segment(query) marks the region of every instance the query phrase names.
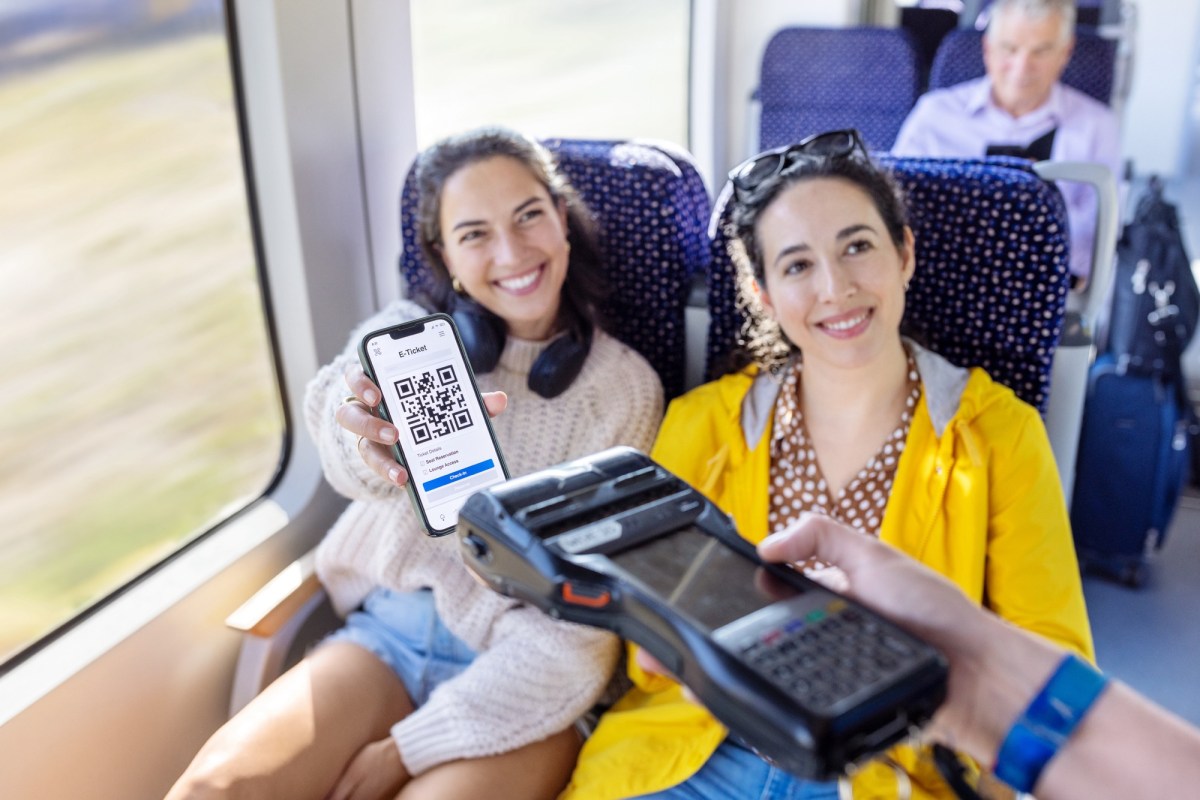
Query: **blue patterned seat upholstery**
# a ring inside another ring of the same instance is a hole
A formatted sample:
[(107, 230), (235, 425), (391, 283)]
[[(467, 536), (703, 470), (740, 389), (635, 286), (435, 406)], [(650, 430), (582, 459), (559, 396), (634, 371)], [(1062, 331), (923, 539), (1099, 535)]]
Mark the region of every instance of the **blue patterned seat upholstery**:
[[(1111, 102), (1113, 90), (1116, 61), (1117, 41), (1103, 37), (1089, 30), (1077, 28), (1074, 52), (1061, 78), (1062, 82), (1106, 104)], [(934, 57), (929, 80), (929, 89), (943, 88), (983, 76), (985, 72), (982, 51), (982, 32), (968, 29), (955, 29), (944, 37)]]
[[(917, 268), (907, 296), (905, 320), (909, 329), (931, 348), (959, 366), (979, 366), (1043, 413), (1047, 406), (1052, 361), (1062, 329), (1068, 281), (1068, 238), (1065, 207), (1059, 192), (1018, 159), (931, 159), (878, 156), (880, 163), (890, 167), (905, 192), (916, 241)], [(717, 202), (711, 227), (714, 252), (708, 283), (710, 319), (707, 365), (709, 377), (714, 377), (739, 337), (745, 316), (736, 308), (735, 278), (725, 233), (730, 189), (727, 185)]]
[(868, 27), (832, 28), (791, 27), (778, 31), (768, 43), (763, 57), (758, 92), (761, 108), (759, 145), (761, 150), (794, 142), (812, 133), (845, 128), (858, 128), (871, 148), (883, 150), (889, 149), (920, 91), (921, 72), (918, 54), (909, 33), (901, 29)]
[[(604, 309), (614, 328), (611, 333), (640, 352), (659, 373), (668, 399), (682, 393), (685, 377), (685, 309), (691, 276), (708, 270), (709, 246), (706, 230), (711, 202), (693, 159), (686, 151), (658, 142), (578, 140), (552, 139), (544, 142), (559, 160), (560, 166), (594, 214), (601, 229), (612, 293)], [(408, 296), (419, 294), (429, 286), (429, 273), (421, 257), (415, 226), (417, 194), (411, 168), (401, 196), (402, 252), (399, 265), (403, 285)]]

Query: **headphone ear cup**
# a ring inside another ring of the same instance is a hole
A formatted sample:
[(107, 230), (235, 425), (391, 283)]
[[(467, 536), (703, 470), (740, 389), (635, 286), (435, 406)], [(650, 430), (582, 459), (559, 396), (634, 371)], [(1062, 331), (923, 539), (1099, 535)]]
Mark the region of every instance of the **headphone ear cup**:
[(592, 340), (592, 334), (590, 330), (580, 339), (570, 335), (561, 336), (545, 348), (532, 365), (527, 382), (530, 389), (538, 395), (548, 399), (556, 397), (564, 392), (579, 375), (590, 351)]
[(484, 374), (491, 372), (498, 363), (506, 341), (506, 330), (503, 322), (475, 304), (468, 302), (458, 302), (451, 315), (455, 323), (474, 372)]

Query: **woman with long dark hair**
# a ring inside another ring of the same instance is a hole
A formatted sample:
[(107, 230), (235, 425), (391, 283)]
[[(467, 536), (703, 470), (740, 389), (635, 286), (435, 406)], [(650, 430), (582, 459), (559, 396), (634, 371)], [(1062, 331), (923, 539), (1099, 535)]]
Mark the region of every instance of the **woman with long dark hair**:
[(468, 574), (455, 537), (426, 537), (402, 488), (408, 477), (389, 453), (397, 428), (369, 413), (382, 395), (359, 367), (355, 346), (364, 333), (439, 310), (455, 315), (483, 391), (506, 394), (508, 408), (493, 424), (511, 472), (517, 476), (621, 443), (648, 450), (662, 413), (662, 387), (647, 361), (604, 331), (596, 309), (604, 289), (603, 261), (588, 211), (540, 144), (511, 130), (485, 129), (446, 139), (422, 154), (418, 164), (420, 242), (436, 288), (423, 306), (402, 300), (370, 318), (352, 335), (345, 352), (317, 374), (306, 395), (307, 420), (330, 484), (353, 501), (317, 550), (317, 573), (346, 624), (218, 731), (168, 797), (392, 798), (554, 798), (568, 778), (581, 742), (572, 724), (589, 710), (607, 684), (619, 652), (612, 635), (557, 621), (489, 590)]
[[(758, 156), (733, 171), (732, 235), (744, 302), (752, 314), (741, 360), (730, 373), (671, 402), (652, 454), (654, 459), (692, 484), (733, 517), (741, 536), (756, 543), (807, 514), (821, 514), (891, 544), (955, 581), (969, 597), (1012, 622), (1092, 660), (1092, 644), (1067, 513), (1046, 431), (1037, 411), (979, 369), (961, 369), (901, 335), (906, 289), (917, 267), (917, 248), (898, 189), (888, 174), (871, 161), (855, 131), (836, 131)], [(837, 784), (803, 782), (778, 770), (732, 739), (710, 714), (684, 700), (679, 685), (660, 675), (647, 674), (630, 659), (635, 688), (606, 714), (585, 746), (565, 799), (578, 800), (629, 798), (838, 798)], [(951, 796), (921, 749), (901, 747), (859, 769), (851, 782), (855, 798)]]

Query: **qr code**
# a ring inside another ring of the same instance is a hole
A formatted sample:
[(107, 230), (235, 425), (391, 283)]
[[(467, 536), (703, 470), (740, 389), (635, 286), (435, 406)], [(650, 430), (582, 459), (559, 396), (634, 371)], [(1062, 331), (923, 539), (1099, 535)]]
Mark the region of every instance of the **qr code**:
[(452, 363), (437, 368), (411, 375), (394, 382), (401, 404), (400, 411), (412, 433), (415, 443), (420, 444), (472, 426), (474, 422), (467, 407), (464, 394)]

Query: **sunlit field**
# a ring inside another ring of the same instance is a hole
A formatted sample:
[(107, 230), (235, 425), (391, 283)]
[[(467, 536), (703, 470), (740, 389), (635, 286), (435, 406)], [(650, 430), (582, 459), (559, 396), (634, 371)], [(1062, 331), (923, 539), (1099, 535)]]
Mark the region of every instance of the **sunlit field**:
[(255, 266), (224, 37), (216, 34), (172, 38), (120, 51), (88, 51), (33, 70), (0, 75), (0, 187), (0, 350), (4, 379), (0, 387), (0, 658), (48, 631), (263, 491), (281, 458), (282, 422)]

